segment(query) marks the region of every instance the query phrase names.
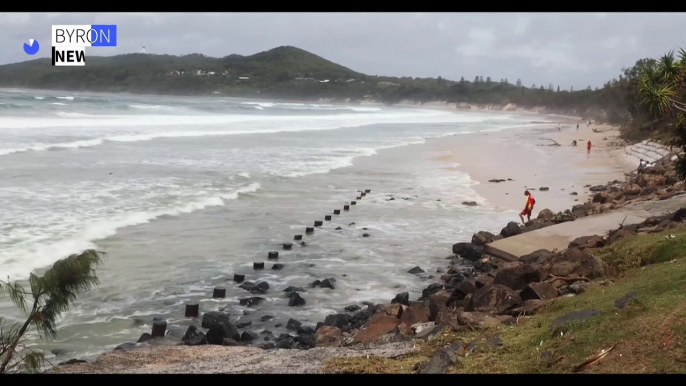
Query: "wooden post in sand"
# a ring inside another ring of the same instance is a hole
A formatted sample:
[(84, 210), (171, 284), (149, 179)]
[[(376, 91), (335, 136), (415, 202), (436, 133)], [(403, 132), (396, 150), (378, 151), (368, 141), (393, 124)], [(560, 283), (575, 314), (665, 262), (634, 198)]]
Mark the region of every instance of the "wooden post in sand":
[(154, 321), (152, 327), (152, 331), (151, 335), (153, 338), (158, 337), (164, 337), (166, 331), (167, 323), (166, 321)]
[(306, 234), (310, 234), (314, 232), (314, 228), (312, 227), (307, 227), (306, 230)]
[(361, 200), (361, 198), (363, 197), (360, 196), (356, 197), (356, 200)]
[(244, 281), (245, 277), (245, 275), (238, 274), (234, 274), (233, 280), (237, 283), (242, 283)]
[(286, 250), (290, 250), (292, 247), (292, 243), (284, 243), (283, 245), (283, 249)]
[(367, 193), (363, 192), (361, 193), (360, 194), (361, 198), (362, 197), (366, 196), (366, 194)]
[(340, 209), (335, 209), (333, 213), (336, 215), (340, 215), (341, 212)]
[(254, 270), (260, 270), (264, 269), (264, 262), (254, 262), (253, 265)]
[(270, 251), (268, 254), (268, 259), (272, 260), (274, 259), (278, 259), (278, 257), (279, 253), (276, 251)]
[(351, 200), (350, 205), (356, 205), (356, 201), (352, 201)]
[(350, 207), (349, 205), (344, 205), (344, 210), (347, 211), (351, 208)]
[(191, 304), (186, 304), (185, 309), (185, 317), (198, 317), (199, 313), (199, 304), (197, 303), (189, 303)]
[(316, 226), (314, 227), (321, 226), (323, 225), (323, 221), (319, 220), (317, 220), (314, 222), (314, 226)]
[(372, 191), (370, 189), (366, 189), (365, 191), (366, 193), (370, 193)]
[(325, 219), (326, 221), (330, 221), (332, 220), (332, 216), (330, 215), (325, 215)]
[(224, 288), (214, 288), (213, 294), (213, 298), (225, 298), (226, 294), (226, 289)]
[(294, 240), (300, 240), (302, 239), (302, 235), (298, 234), (300, 235), (294, 235)]

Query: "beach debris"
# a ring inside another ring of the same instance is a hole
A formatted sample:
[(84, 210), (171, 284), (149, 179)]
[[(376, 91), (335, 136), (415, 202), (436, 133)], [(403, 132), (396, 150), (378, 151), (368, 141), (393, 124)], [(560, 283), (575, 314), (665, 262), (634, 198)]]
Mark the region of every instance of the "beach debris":
[(477, 206), (477, 203), (474, 201), (465, 201), (461, 203), (463, 204), (461, 205), (472, 206)]
[(539, 138), (539, 140), (543, 140), (552, 141), (553, 143), (554, 144), (542, 145), (538, 145), (541, 146), (562, 146), (559, 143), (552, 139), (544, 138)]
[(498, 183), (507, 181), (504, 179), (492, 179), (487, 182), (489, 182)]
[(539, 191), (549, 191), (549, 188), (547, 187), (541, 187), (540, 186)]
[(613, 346), (606, 350), (604, 349), (599, 353), (595, 355), (589, 359), (585, 362), (577, 366), (575, 366), (573, 370), (575, 373), (583, 371), (591, 366), (596, 363), (597, 363), (611, 352), (620, 342), (616, 342)]

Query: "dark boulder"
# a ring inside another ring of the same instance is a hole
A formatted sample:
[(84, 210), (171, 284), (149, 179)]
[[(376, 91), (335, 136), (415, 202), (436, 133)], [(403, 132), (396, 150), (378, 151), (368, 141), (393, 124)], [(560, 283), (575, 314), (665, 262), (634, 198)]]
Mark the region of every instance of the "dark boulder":
[(404, 292), (396, 295), (394, 299), (390, 300), (392, 304), (397, 303), (404, 305), (409, 305), (409, 294), (408, 292)]
[(248, 281), (244, 282), (238, 287), (247, 291), (251, 291), (252, 289), (256, 287), (256, 284), (252, 282)]
[[(226, 319), (222, 319), (211, 325), (205, 336), (208, 344), (212, 344), (219, 345), (223, 344), (223, 339), (228, 338), (238, 341), (240, 339), (240, 335), (238, 331), (234, 325), (229, 321), (227, 315)], [(203, 317), (203, 327), (205, 327), (204, 321)]]
[(289, 293), (287, 292), (306, 292), (306, 290), (300, 287), (298, 287), (288, 286), (287, 288), (282, 291)]
[(466, 201), (461, 203), (463, 204), (461, 205), (470, 206), (477, 206), (477, 203), (474, 201)]
[(258, 335), (255, 333), (251, 331), (246, 330), (241, 334), (240, 339), (243, 342), (249, 342), (254, 340), (258, 338)]
[(137, 343), (141, 343), (149, 341), (153, 339), (152, 335), (148, 333), (143, 333), (139, 338), (137, 342)]
[(522, 302), (521, 298), (511, 289), (502, 285), (495, 284), (491, 286), (487, 286), (477, 290), (471, 297), (471, 307), (474, 311), (498, 314), (502, 314), (515, 307), (520, 305)]
[(131, 342), (127, 342), (125, 343), (124, 343), (115, 347), (114, 350), (125, 350), (132, 349), (136, 348), (136, 343)]
[(74, 358), (67, 361), (58, 363), (58, 366), (70, 365), (83, 363), (87, 363), (88, 362), (84, 360), (80, 360), (78, 359)]
[(251, 293), (257, 293), (262, 294), (266, 293), (269, 289), (269, 284), (266, 282), (260, 282), (252, 288), (250, 290)]
[(549, 261), (554, 255), (552, 252), (545, 249), (540, 249), (528, 254), (520, 257), (520, 261), (526, 264), (535, 264), (533, 263), (543, 264)]
[(428, 299), (430, 295), (439, 291), (445, 287), (441, 284), (437, 283), (433, 283), (423, 290), (422, 291), (422, 299)]
[(260, 320), (264, 322), (267, 321), (273, 320), (274, 318), (273, 316), (269, 315), (265, 315), (261, 317)]
[(239, 303), (241, 306), (245, 306), (250, 307), (254, 305), (257, 305), (262, 302), (266, 298), (258, 297), (249, 297), (251, 298), (247, 298), (239, 299)]
[(509, 222), (506, 227), (504, 227), (499, 234), (505, 238), (510, 237), (521, 234), (521, 229), (519, 225), (515, 222)]
[(472, 244), (478, 246), (482, 246), (493, 241), (494, 241), (495, 237), (492, 233), (484, 231), (480, 231), (472, 236)]
[(295, 342), (294, 341), (292, 338), (286, 338), (279, 340), (276, 344), (276, 348), (284, 349), (288, 349), (292, 348)]
[(501, 264), (492, 283), (505, 286), (514, 290), (522, 290), (530, 283), (535, 282), (539, 282), (545, 279), (547, 275), (542, 266), (534, 264), (526, 264), (519, 262), (510, 262)]
[(422, 273), (426, 272), (419, 267), (420, 266), (415, 266), (415, 267), (409, 270), (408, 273), (412, 274), (416, 274)]
[(206, 336), (194, 325), (189, 326), (181, 340), (185, 345), (191, 345), (191, 346), (207, 344)]
[(320, 285), (321, 288), (326, 288), (335, 289), (335, 285), (336, 281), (334, 278), (328, 278), (324, 280), (323, 280)]
[(367, 321), (377, 310), (377, 306), (373, 305), (368, 305), (365, 309), (359, 312), (352, 316), (351, 323), (351, 327), (355, 328), (359, 328), (364, 325)]
[(201, 326), (202, 328), (206, 328), (208, 329), (221, 324), (226, 323), (230, 323), (229, 315), (225, 313), (217, 311), (211, 311), (203, 314)]
[(461, 255), (470, 247), (472, 246), (472, 244), (468, 242), (459, 242), (461, 243), (457, 243), (452, 246), (452, 251), (454, 254)]
[(331, 314), (326, 317), (324, 323), (325, 325), (332, 326), (336, 327), (342, 330), (351, 323), (352, 319), (351, 315), (345, 314)]
[(466, 249), (464, 253), (461, 256), (466, 259), (472, 261), (476, 261), (482, 258), (483, 248), (484, 247), (472, 245), (470, 243), (470, 247)]
[(356, 305), (350, 305), (345, 307), (345, 311), (349, 312), (353, 312), (358, 311), (360, 310), (360, 306)]
[(600, 192), (605, 191), (609, 188), (607, 186), (603, 185), (597, 185), (589, 188), (590, 191), (593, 192)]
[(300, 321), (293, 319), (289, 319), (286, 326), (286, 329), (294, 331), (296, 331), (302, 328), (302, 324)]
[(470, 280), (468, 281), (463, 281), (457, 284), (451, 295), (451, 299), (458, 300), (463, 300), (466, 295), (471, 294), (477, 291), (476, 281)]
[(248, 321), (246, 322), (242, 322), (236, 323), (236, 327), (239, 329), (241, 329), (252, 325), (252, 321)]
[(306, 304), (306, 300), (300, 296), (297, 292), (292, 292), (293, 296), (291, 296), (289, 301), (287, 305), (293, 307), (298, 306), (302, 306)]
[(546, 282), (537, 282), (533, 283), (530, 283), (524, 288), (520, 294), (520, 296), (523, 301), (530, 300), (548, 300), (554, 298), (558, 296), (558, 292), (556, 288), (552, 285)]

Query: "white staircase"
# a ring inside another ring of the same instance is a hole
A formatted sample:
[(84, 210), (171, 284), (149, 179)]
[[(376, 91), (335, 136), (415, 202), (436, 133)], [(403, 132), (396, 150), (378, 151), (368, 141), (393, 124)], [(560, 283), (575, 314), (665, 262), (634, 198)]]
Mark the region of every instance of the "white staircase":
[(659, 160), (665, 156), (671, 153), (668, 148), (656, 142), (647, 140), (625, 147), (625, 152), (629, 158), (638, 163), (641, 158), (649, 163), (653, 163)]

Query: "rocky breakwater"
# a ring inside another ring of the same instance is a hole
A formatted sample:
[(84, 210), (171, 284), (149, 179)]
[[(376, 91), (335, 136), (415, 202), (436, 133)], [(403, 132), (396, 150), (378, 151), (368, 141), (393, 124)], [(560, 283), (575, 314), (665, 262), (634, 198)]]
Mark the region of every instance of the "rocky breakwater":
[[(483, 253), (483, 246), (494, 241), (582, 217), (601, 213), (639, 201), (665, 199), (684, 193), (684, 182), (677, 180), (672, 157), (668, 155), (642, 174), (629, 173), (625, 181), (610, 181), (606, 185), (588, 186), (595, 194), (585, 203), (559, 213), (544, 209), (524, 226), (510, 221), (497, 235), (484, 230), (475, 233), (471, 240), (453, 245), (447, 272), (441, 276), (441, 282), (429, 284), (413, 301), (409, 293), (400, 293), (387, 304), (363, 303), (364, 309), (357, 305), (350, 305), (315, 325), (307, 325), (295, 319), (289, 319), (285, 326), (290, 332), (275, 336), (269, 329), (258, 332), (250, 330), (250, 324), (239, 324), (222, 310), (203, 313), (201, 327), (190, 326), (175, 345), (192, 346), (250, 346), (254, 349), (340, 349), (342, 353), (349, 349), (367, 349), (383, 344), (393, 345), (418, 339), (423, 340), (443, 332), (493, 328), (501, 324), (514, 323), (518, 317), (534, 314), (548, 303), (559, 297), (583, 293), (588, 286), (602, 283), (600, 279), (609, 273), (603, 261), (592, 254), (595, 250), (637, 233), (655, 232), (682, 224), (686, 218), (686, 207), (670, 215), (650, 218), (640, 224), (621, 227), (603, 236), (591, 235), (573, 240), (564, 251), (539, 250), (522, 257), (516, 262), (504, 262)], [(442, 372), (466, 348), (461, 346), (452, 351), (442, 351), (420, 372)], [(116, 349), (126, 349), (153, 344), (162, 338), (153, 338), (144, 333), (138, 344), (126, 343)], [(290, 301), (300, 298), (303, 288), (289, 287), (283, 291)], [(310, 287), (335, 288), (335, 279), (313, 282)]]

